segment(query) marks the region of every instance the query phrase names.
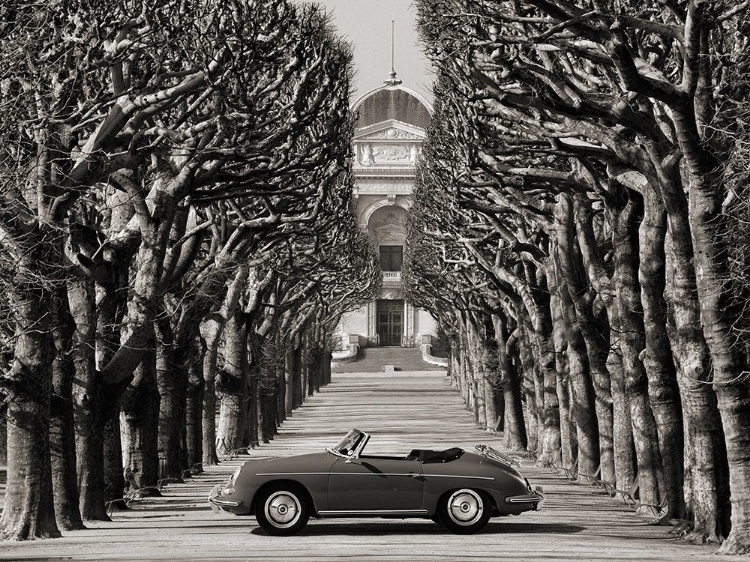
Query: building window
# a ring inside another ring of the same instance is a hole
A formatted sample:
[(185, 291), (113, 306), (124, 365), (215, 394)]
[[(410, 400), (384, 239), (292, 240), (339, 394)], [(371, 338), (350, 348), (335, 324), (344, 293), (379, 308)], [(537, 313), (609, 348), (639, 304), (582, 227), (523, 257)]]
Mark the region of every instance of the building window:
[(388, 271), (390, 272), (402, 270), (403, 254), (403, 246), (399, 245), (400, 246), (380, 246), (380, 263), (382, 271)]

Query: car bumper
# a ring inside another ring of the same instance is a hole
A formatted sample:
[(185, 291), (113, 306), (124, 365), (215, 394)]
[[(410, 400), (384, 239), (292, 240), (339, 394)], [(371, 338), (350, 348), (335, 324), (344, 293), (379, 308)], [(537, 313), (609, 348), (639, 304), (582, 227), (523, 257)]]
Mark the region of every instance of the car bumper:
[(526, 494), (505, 497), (506, 503), (517, 505), (532, 505), (531, 509), (539, 512), (546, 497), (546, 494), (541, 486), (537, 486)]
[(243, 502), (228, 498), (222, 495), (223, 484), (219, 484), (214, 487), (209, 495), (208, 500), (214, 513), (218, 513), (220, 510), (239, 515), (247, 514), (250, 512), (249, 507), (243, 504)]

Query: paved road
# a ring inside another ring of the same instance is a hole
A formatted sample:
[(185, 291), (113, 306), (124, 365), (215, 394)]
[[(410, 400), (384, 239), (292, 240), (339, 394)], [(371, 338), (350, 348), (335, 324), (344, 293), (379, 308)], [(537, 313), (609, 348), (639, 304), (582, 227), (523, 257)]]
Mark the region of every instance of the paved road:
[[(272, 538), (259, 530), (253, 518), (240, 518), (227, 514), (213, 515), (204, 501), (211, 487), (224, 480), (243, 461), (237, 460), (214, 467), (188, 483), (168, 487), (163, 498), (151, 498), (130, 512), (115, 514), (113, 522), (90, 524), (89, 530), (68, 533), (61, 539), (0, 545), (0, 560), (164, 560), (382, 560), (387, 561), (456, 560), (647, 560), (651, 561), (714, 560), (715, 547), (699, 547), (685, 544), (661, 527), (650, 526), (624, 505), (591, 488), (569, 482), (561, 476), (532, 466), (521, 470), (535, 484), (542, 484), (549, 495), (543, 511), (492, 520), (480, 535), (454, 536), (430, 521), (365, 520), (361, 519), (311, 520), (303, 532), (292, 538)], [(252, 452), (252, 456), (280, 456), (322, 450), (353, 426), (374, 434), (367, 451), (394, 452), (416, 448), (459, 446), (469, 449), (481, 441), (499, 446), (499, 439), (476, 428), (472, 418), (442, 372), (401, 372), (393, 373), (335, 373), (333, 383), (311, 399), (288, 420), (274, 442)]]

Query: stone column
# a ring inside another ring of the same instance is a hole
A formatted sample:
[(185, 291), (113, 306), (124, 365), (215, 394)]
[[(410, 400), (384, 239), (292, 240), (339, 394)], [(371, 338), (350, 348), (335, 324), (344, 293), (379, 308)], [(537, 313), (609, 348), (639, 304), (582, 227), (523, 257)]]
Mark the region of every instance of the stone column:
[(368, 344), (376, 344), (377, 342), (376, 310), (376, 302), (374, 301), (367, 304), (367, 315), (368, 331), (366, 335), (367, 340)]
[(405, 312), (404, 319), (404, 332), (405, 340), (404, 345), (407, 347), (413, 347), (413, 307), (409, 303), (405, 301), (404, 308)]

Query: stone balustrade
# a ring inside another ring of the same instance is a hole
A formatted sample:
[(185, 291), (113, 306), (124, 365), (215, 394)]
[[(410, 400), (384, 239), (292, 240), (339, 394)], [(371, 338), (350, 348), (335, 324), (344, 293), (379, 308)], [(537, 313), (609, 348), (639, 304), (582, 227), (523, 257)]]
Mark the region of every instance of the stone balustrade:
[(401, 271), (383, 271), (383, 280), (385, 284), (397, 283), (401, 283)]
[(348, 337), (348, 349), (346, 350), (333, 352), (332, 362), (336, 363), (347, 363), (356, 361), (358, 356), (359, 348), (359, 335), (355, 334), (350, 334)]
[(424, 361), (434, 365), (447, 368), (448, 364), (448, 360), (445, 358), (436, 357), (431, 355), (431, 351), (432, 345), (431, 343), (432, 337), (428, 335), (422, 335), (420, 343), (420, 349), (422, 353), (422, 357)]

